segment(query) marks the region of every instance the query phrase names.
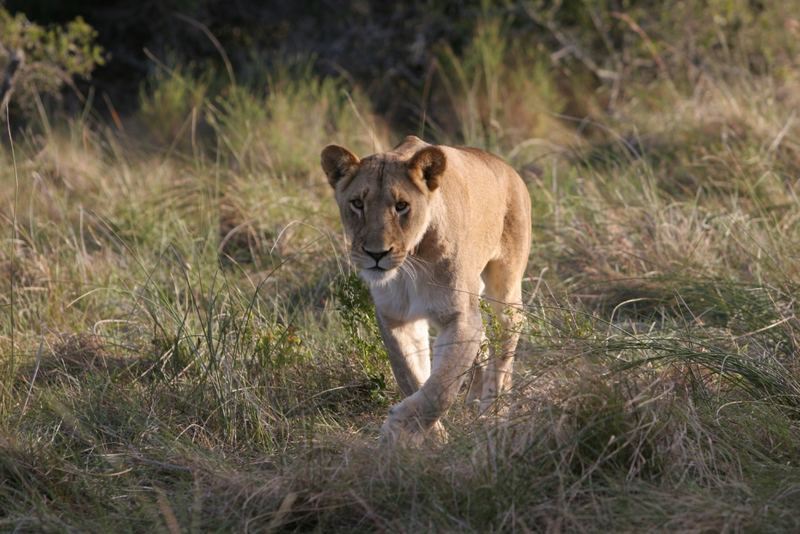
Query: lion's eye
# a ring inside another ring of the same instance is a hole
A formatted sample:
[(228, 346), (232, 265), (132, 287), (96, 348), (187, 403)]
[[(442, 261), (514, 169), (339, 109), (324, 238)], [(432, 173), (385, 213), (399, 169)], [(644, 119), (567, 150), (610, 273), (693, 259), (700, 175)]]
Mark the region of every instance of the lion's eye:
[(408, 210), (409, 206), (410, 205), (406, 202), (400, 201), (395, 204), (395, 208), (398, 213), (403, 213)]
[(354, 209), (359, 210), (359, 211), (363, 209), (364, 205), (362, 200), (357, 198), (350, 201), (351, 205)]

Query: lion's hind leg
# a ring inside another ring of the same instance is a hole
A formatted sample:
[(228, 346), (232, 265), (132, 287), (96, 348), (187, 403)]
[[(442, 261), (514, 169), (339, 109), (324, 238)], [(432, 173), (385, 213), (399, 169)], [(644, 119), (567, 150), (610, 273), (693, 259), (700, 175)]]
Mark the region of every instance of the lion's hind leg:
[(486, 286), (485, 294), (500, 328), (490, 339), (490, 355), (483, 376), (483, 383), (480, 409), (482, 413), (486, 413), (492, 408), (502, 412), (502, 407), (496, 404), (497, 400), (511, 388), (512, 380), (513, 362), (523, 320), (521, 293), (521, 281), (525, 266), (520, 262), (512, 263), (501, 261), (495, 261), (489, 263), (484, 271), (483, 276)]
[(488, 350), (489, 346), (488, 339), (484, 330), (481, 337), (480, 348), (476, 356), (469, 378), (466, 399), (466, 403), (470, 405), (480, 402), (482, 395), (483, 388), (484, 374), (488, 359)]

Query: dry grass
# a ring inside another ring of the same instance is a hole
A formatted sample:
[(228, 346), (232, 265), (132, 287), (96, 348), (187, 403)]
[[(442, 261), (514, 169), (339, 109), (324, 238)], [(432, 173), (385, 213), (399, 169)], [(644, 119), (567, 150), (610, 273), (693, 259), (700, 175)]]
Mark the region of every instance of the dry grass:
[[(497, 37), (491, 24), (466, 60), (443, 51), (440, 75), (451, 78), (446, 95), (460, 120), (457, 129), (438, 123), (438, 134), (489, 145), (519, 166), (538, 169), (526, 175), (534, 203), (534, 247), (525, 284), (526, 320), (508, 420), (479, 422), (466, 406), (456, 406), (445, 420), (451, 439), (428, 450), (380, 450), (377, 437), (381, 418), (398, 395), (375, 329), (368, 298), (347, 268), (335, 205), (316, 165), (319, 146), (333, 139), (366, 153), (402, 136), (383, 127), (358, 92), (310, 74), (276, 73), (267, 100), (239, 87), (213, 97), (187, 75), (143, 96), (148, 105), (137, 127), (143, 132), (169, 117), (169, 138), (113, 131), (99, 121), (64, 120), (49, 135), (15, 134), (15, 164), (8, 143), (0, 154), (0, 198), (3, 331), (0, 337), (0, 531), (221, 531), (330, 530), (423, 531), (796, 531), (800, 526), (800, 388), (798, 294), (800, 283), (800, 127), (794, 115), (798, 102), (791, 77), (699, 78), (690, 90), (657, 84), (631, 85), (613, 115), (596, 116), (592, 128), (540, 110), (529, 119), (497, 103), (506, 100), (525, 109), (560, 105), (551, 85), (529, 94), (543, 70), (521, 72), (485, 57)], [(544, 141), (550, 124), (559, 134)]]

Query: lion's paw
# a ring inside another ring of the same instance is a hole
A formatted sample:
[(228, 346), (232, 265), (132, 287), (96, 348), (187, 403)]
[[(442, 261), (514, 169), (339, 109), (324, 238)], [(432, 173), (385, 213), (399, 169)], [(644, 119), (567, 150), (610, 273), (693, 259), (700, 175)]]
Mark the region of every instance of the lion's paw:
[(424, 425), (409, 408), (401, 403), (393, 407), (382, 427), (381, 432), (383, 442), (392, 445), (399, 445), (416, 448), (421, 446), (427, 441), (442, 443), (447, 441), (448, 434), (441, 422), (437, 420), (430, 426)]

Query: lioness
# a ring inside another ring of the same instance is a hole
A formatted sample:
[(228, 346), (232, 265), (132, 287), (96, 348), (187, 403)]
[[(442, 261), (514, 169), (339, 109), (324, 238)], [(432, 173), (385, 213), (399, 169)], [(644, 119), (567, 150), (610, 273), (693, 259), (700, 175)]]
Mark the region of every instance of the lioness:
[[(516, 327), (520, 319), (521, 283), (530, 248), (531, 223), (529, 194), (520, 176), (499, 158), (480, 149), (431, 145), (414, 136), (409, 136), (390, 152), (376, 154), (361, 159), (342, 146), (330, 145), (321, 152), (321, 164), (337, 200), (343, 225), (351, 245), (351, 259), (368, 285), (375, 304), (378, 321), (397, 383), (406, 398), (390, 410), (381, 432), (392, 441), (401, 437), (416, 440), (432, 429), (443, 432), (439, 419), (455, 400), (463, 380), (475, 363), (484, 333), (478, 297), (485, 293), (504, 331), (485, 369), (478, 365), (467, 399), (479, 400), (482, 413), (510, 386), (512, 365), (519, 334)], [(429, 354), (429, 323), (438, 327), (440, 335), (435, 339), (432, 372)]]

